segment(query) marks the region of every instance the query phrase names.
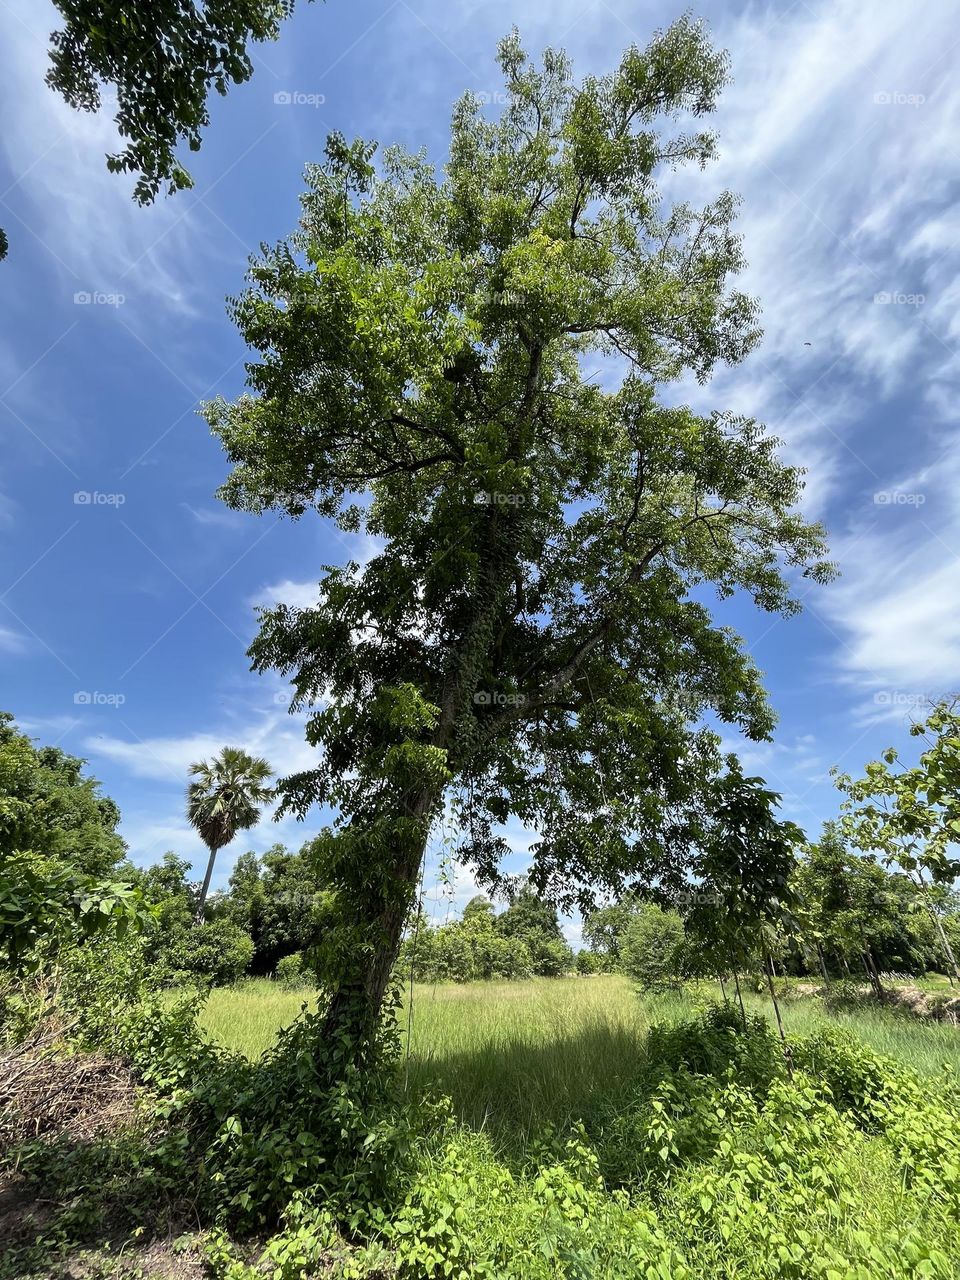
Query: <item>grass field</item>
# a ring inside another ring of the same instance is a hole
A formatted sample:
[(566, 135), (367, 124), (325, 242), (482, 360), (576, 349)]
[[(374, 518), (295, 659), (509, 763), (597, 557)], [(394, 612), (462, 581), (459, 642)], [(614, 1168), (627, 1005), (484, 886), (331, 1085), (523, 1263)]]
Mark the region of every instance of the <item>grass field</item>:
[[(653, 1022), (674, 1021), (694, 1015), (698, 1005), (720, 994), (710, 983), (682, 996), (639, 997), (628, 980), (614, 975), (589, 978), (540, 979), (524, 982), (415, 987), (407, 1075), (411, 1089), (419, 1091), (428, 1082), (452, 1099), (456, 1113), (473, 1128), (484, 1128), (513, 1147), (549, 1123), (562, 1129), (628, 1088), (644, 1049), (645, 1032)], [(787, 1031), (803, 1034), (827, 1022), (847, 1027), (865, 1043), (930, 1075), (948, 1062), (960, 1071), (960, 1030), (945, 1024), (920, 1022), (887, 1010), (860, 1009), (829, 1014), (818, 999), (783, 1001), (781, 1008)], [(295, 1019), (308, 996), (283, 991), (266, 979), (212, 992), (201, 1015), (202, 1026), (215, 1041), (255, 1058), (270, 1045), (278, 1029)], [(769, 1000), (752, 994), (744, 996), (751, 1009), (774, 1017)], [(400, 1014), (406, 1045), (409, 1010)]]

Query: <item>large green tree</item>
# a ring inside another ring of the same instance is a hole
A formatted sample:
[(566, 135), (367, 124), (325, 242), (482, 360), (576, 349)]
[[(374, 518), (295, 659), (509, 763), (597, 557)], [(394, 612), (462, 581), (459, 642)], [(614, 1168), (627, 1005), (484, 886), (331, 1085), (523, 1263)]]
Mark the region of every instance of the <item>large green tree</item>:
[(326, 933), (323, 983), (330, 992), (327, 1031), (370, 1026), (381, 1005), (434, 819), (448, 797), (465, 838), (458, 854), (490, 883), (507, 848), (498, 828), (510, 816), (536, 830), (531, 882), (563, 904), (585, 897), (593, 884), (619, 893), (627, 877), (682, 876), (692, 809), (720, 763), (715, 736), (690, 728), (708, 707), (755, 739), (769, 735), (773, 723), (758, 673), (736, 634), (713, 619), (706, 592), (743, 593), (766, 611), (793, 613), (792, 574), (827, 579), (822, 533), (794, 510), (803, 482), (758, 423), (729, 413), (700, 414), (661, 395), (666, 385), (742, 359), (757, 340), (755, 304), (729, 286), (741, 263), (732, 196), (665, 208), (656, 185), (661, 171), (708, 161), (715, 139), (698, 125), (727, 78), (727, 61), (686, 18), (625, 55), (615, 73), (575, 84), (565, 55), (549, 50), (538, 69), (512, 34), (499, 47), (508, 101), (495, 122), (469, 94), (456, 107), (445, 170), (392, 146), (374, 167), (374, 144), (329, 138), (325, 164), (308, 168), (300, 231), (255, 260), (233, 314), (255, 357), (248, 365), (249, 394), (208, 405), (207, 417), (234, 465), (222, 493), (232, 507), (300, 515), (312, 508), (385, 543), (369, 563), (326, 570), (315, 608), (267, 610), (251, 653), (256, 667), (290, 674), (297, 707), (309, 706), (308, 740), (322, 750), (315, 768), (282, 780), (283, 808), (299, 814), (326, 802), (337, 816), (315, 847), (318, 873), (337, 899)]
[(116, 830), (120, 815), (115, 803), (99, 791), (99, 782), (83, 773), (84, 761), (53, 747), (39, 746), (17, 729), (11, 713), (0, 712), (0, 948), (12, 963), (39, 962), (59, 947), (108, 929), (125, 930), (129, 924), (140, 922), (139, 898), (118, 866), (127, 848)]
[(86, 876), (105, 877), (112, 873), (126, 852), (126, 846), (116, 829), (120, 819), (119, 807), (101, 792), (98, 780), (84, 774), (85, 761), (50, 746), (37, 745), (17, 728), (11, 713), (0, 712), (0, 855), (27, 850), (70, 866)]

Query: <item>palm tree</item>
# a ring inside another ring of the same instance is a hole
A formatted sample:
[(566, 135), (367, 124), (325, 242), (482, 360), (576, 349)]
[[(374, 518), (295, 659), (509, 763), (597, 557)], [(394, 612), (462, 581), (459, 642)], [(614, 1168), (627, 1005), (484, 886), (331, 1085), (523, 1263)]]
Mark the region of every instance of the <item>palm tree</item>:
[(260, 818), (260, 807), (273, 797), (273, 790), (266, 784), (273, 774), (267, 760), (253, 757), (241, 748), (225, 747), (212, 760), (191, 764), (189, 772), (196, 780), (189, 784), (187, 792), (187, 816), (209, 849), (209, 859), (197, 906), (196, 922), (202, 922), (207, 895), (217, 852), (231, 842), (238, 831), (252, 828)]

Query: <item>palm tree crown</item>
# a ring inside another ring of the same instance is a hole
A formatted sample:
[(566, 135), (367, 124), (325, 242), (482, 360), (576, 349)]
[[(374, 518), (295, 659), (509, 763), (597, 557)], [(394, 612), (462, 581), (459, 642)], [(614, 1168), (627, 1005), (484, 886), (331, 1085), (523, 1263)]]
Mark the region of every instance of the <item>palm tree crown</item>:
[(201, 921), (217, 852), (232, 841), (237, 832), (253, 827), (259, 819), (261, 807), (273, 798), (273, 790), (267, 784), (272, 775), (271, 767), (266, 760), (252, 756), (241, 748), (225, 747), (211, 760), (192, 764), (189, 771), (194, 779), (187, 789), (187, 816), (209, 849), (210, 854), (197, 908), (197, 919)]

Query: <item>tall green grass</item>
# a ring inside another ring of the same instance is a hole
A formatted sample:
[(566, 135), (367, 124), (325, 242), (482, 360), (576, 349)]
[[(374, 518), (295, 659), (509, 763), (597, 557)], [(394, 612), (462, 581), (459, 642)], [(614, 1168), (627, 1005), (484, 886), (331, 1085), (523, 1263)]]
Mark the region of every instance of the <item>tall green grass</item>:
[[(429, 1086), (451, 1098), (455, 1112), (470, 1128), (487, 1130), (497, 1143), (516, 1149), (549, 1124), (560, 1130), (627, 1095), (640, 1069), (647, 1031), (652, 1022), (671, 1022), (691, 1017), (705, 1001), (718, 999), (719, 989), (707, 982), (680, 995), (638, 996), (629, 980), (614, 975), (588, 978), (536, 979), (527, 982), (424, 986), (414, 988), (412, 1010), (405, 1006), (399, 1013), (405, 1048), (405, 1076), (410, 1091), (419, 1094)], [(871, 1047), (931, 1076), (947, 1062), (960, 1071), (960, 1032), (951, 1025), (921, 1022), (890, 1010), (862, 1008), (829, 1013), (818, 999), (786, 999), (780, 1004), (787, 1034), (803, 1035), (829, 1024), (844, 1026)], [(200, 1022), (212, 1039), (254, 1058), (273, 1041), (279, 1028), (290, 1023), (313, 998), (309, 993), (286, 993), (266, 979), (212, 992), (202, 1012)], [(773, 1009), (767, 997), (745, 992), (747, 1007), (773, 1020)]]

